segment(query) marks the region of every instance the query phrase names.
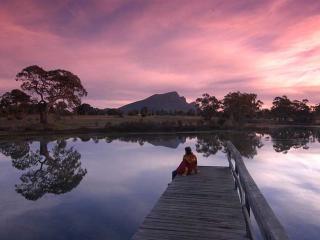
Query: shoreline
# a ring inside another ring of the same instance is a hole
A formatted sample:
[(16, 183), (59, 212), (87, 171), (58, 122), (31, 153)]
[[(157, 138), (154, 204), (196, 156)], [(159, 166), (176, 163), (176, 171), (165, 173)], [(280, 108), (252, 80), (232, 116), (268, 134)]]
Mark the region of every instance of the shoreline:
[(0, 131), (0, 140), (15, 138), (20, 137), (24, 138), (42, 136), (50, 136), (54, 135), (63, 136), (86, 135), (88, 134), (107, 135), (150, 135), (154, 134), (159, 135), (186, 134), (207, 133), (221, 131), (236, 131), (240, 132), (247, 131), (268, 131), (279, 128), (320, 128), (320, 125), (301, 125), (293, 124), (295, 125), (287, 124), (261, 124), (260, 126), (256, 124), (252, 125), (248, 124), (245, 126), (240, 127), (218, 128), (195, 128), (189, 129), (183, 128), (181, 129), (173, 128), (169, 130), (167, 129), (151, 129), (137, 130), (133, 129), (125, 131), (121, 129), (120, 131), (115, 129), (98, 128), (94, 128), (60, 129), (52, 129), (30, 130), (18, 130), (12, 131), (8, 130)]

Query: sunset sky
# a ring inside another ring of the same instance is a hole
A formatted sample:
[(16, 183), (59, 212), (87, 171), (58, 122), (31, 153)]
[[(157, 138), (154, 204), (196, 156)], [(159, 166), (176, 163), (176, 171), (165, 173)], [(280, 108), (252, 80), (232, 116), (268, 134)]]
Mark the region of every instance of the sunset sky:
[(203, 93), (207, 92), (220, 98), (231, 91), (255, 92), (268, 106), (275, 96), (285, 94), (294, 99), (308, 98), (312, 103), (320, 103), (320, 0), (223, 0), (219, 1), (195, 0), (161, 0), (157, 1), (123, 0), (55, 0), (0, 0), (0, 94), (20, 86), (14, 79), (17, 72), (30, 65), (38, 65), (47, 70), (60, 68), (68, 70), (79, 76), (89, 93), (83, 101), (98, 107), (116, 107), (154, 94), (175, 91), (192, 101)]

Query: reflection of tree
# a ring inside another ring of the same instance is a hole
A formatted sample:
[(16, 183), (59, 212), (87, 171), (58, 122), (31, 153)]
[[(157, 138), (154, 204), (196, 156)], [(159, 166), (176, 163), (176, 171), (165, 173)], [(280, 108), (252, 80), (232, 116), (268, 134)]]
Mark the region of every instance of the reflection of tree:
[(219, 138), (218, 135), (200, 135), (197, 139), (196, 147), (196, 151), (199, 153), (203, 153), (204, 158), (205, 157), (208, 157), (215, 154), (220, 150), (222, 149), (222, 143)]
[[(4, 154), (11, 157), (13, 166), (18, 169), (24, 171), (20, 178), (22, 183), (16, 185), (16, 191), (21, 194), (27, 199), (32, 200), (37, 200), (45, 194), (47, 193), (62, 194), (70, 191), (78, 185), (87, 172), (86, 169), (82, 169), (80, 160), (81, 156), (79, 152), (72, 147), (67, 149), (67, 142), (64, 140), (58, 140), (56, 144), (52, 147), (52, 153), (50, 154), (48, 147), (48, 142), (42, 140), (40, 143), (40, 150), (34, 151), (30, 149), (29, 145), (20, 143), (18, 144), (12, 143), (0, 146), (1, 150), (0, 151)], [(20, 149), (24, 149), (23, 155), (20, 150)]]
[(0, 143), (0, 152), (6, 156), (10, 156), (12, 159), (14, 161), (18, 159), (22, 158), (30, 151), (30, 147), (28, 143), (28, 142), (23, 141), (19, 141), (17, 142), (10, 142)]
[(227, 140), (231, 141), (238, 150), (243, 157), (249, 158), (253, 158), (257, 153), (257, 149), (262, 147), (263, 145), (261, 141), (261, 137), (256, 135), (254, 132), (229, 132), (227, 133), (222, 135), (221, 139), (224, 141), (228, 141)]
[(220, 132), (218, 133), (212, 133), (203, 135), (199, 135), (197, 138), (196, 148), (197, 152), (202, 153), (206, 157), (216, 154), (220, 150), (221, 150), (225, 141), (230, 140), (240, 152), (242, 156), (249, 158), (253, 158), (257, 153), (257, 148), (261, 148), (263, 145), (260, 138), (253, 133), (243, 132)]
[(310, 141), (314, 141), (314, 140), (318, 134), (319, 131), (315, 130), (316, 129), (298, 128), (291, 128), (287, 127), (289, 128), (282, 128), (276, 129), (270, 132), (271, 138), (272, 136), (273, 147), (276, 152), (281, 152), (286, 153), (292, 148), (296, 148), (294, 149), (301, 148), (308, 149), (308, 145), (307, 145)]

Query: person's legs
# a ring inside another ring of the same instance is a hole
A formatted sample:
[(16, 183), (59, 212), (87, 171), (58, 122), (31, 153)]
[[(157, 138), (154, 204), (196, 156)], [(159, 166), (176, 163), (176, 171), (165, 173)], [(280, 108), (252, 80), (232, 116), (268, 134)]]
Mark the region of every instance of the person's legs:
[(172, 171), (172, 180), (176, 177), (177, 173), (177, 170), (173, 170), (175, 171)]
[(185, 167), (185, 170), (183, 174), (181, 175), (183, 176), (187, 176), (188, 172), (188, 167)]

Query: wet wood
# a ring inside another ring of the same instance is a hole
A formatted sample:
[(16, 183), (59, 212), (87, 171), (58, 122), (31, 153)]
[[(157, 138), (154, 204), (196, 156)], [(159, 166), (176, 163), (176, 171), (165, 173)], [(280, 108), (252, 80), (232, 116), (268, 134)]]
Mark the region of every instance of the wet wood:
[(246, 224), (237, 192), (234, 187), (234, 180), (228, 167), (199, 167), (200, 174), (185, 177), (181, 176), (177, 176), (168, 187), (152, 210), (146, 218), (132, 239), (135, 240), (143, 240), (147, 239), (152, 240), (161, 239), (165, 240), (186, 239), (184, 240), (195, 239), (203, 240), (212, 239), (248, 239), (246, 231)]

